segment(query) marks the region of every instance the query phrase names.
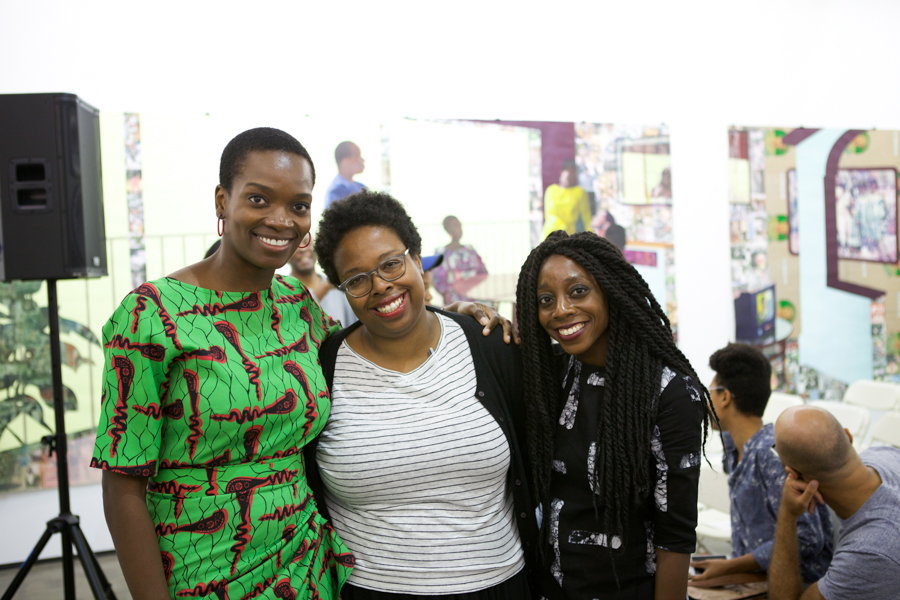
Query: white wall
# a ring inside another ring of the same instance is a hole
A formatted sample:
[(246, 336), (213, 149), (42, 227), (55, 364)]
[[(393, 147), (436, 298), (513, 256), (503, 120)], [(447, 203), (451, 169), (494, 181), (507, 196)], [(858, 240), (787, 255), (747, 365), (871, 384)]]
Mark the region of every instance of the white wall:
[[(900, 3), (888, 0), (639, 1), (528, 3), (490, 2), (424, 3), (407, 0), (383, 3), (217, 2), (32, 0), (0, 3), (0, 93), (71, 91), (106, 111), (244, 113), (247, 123), (264, 124), (272, 113), (327, 115), (553, 120), (650, 123), (663, 121), (671, 126), (680, 347), (708, 381), (707, 357), (733, 335), (728, 236), (726, 127), (731, 124), (899, 128), (896, 28), (900, 20)], [(5, 520), (41, 522), (52, 515), (23, 495), (7, 498), (0, 504)], [(20, 528), (7, 537), (10, 555), (25, 556), (34, 540)]]

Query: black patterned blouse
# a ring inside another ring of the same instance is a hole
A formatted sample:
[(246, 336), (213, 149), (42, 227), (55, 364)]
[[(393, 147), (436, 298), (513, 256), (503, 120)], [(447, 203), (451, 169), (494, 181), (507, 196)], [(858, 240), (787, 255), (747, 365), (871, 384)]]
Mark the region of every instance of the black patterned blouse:
[[(653, 459), (652, 472), (656, 473), (655, 490), (639, 510), (632, 510), (626, 527), (625, 543), (620, 536), (609, 537), (603, 530), (603, 506), (597, 519), (592, 496), (601, 494), (593, 475), (601, 403), (605, 401), (605, 369), (583, 364), (571, 356), (563, 356), (567, 362), (563, 386), (565, 402), (559, 418), (555, 436), (551, 506), (544, 508), (544, 517), (550, 519), (550, 573), (542, 578), (542, 596), (552, 599), (652, 599), (654, 595), (657, 547), (684, 554), (694, 552), (696, 539), (697, 496), (701, 454), (702, 426), (701, 395), (693, 379), (664, 367), (657, 421), (651, 444)], [(615, 556), (615, 575), (612, 561)]]

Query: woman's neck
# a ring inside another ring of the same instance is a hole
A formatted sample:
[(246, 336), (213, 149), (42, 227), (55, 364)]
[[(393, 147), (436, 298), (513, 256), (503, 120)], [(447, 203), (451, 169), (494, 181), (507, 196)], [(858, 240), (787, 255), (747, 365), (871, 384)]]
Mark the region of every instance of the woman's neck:
[(374, 335), (364, 325), (347, 337), (348, 344), (360, 355), (383, 368), (403, 373), (407, 373), (417, 368), (427, 360), (431, 351), (437, 348), (441, 335), (441, 324), (436, 314), (425, 310), (417, 326), (404, 336), (391, 338)]
[(276, 269), (263, 269), (231, 255), (222, 248), (211, 257), (179, 270), (169, 275), (173, 279), (202, 288), (228, 292), (251, 292), (263, 290), (269, 288)]

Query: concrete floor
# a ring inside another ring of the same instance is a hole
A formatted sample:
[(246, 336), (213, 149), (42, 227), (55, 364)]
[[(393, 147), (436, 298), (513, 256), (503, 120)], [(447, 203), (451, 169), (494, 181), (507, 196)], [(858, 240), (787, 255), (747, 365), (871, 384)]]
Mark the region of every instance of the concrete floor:
[[(59, 559), (35, 565), (24, 581), (14, 597), (15, 600), (63, 600), (64, 596), (63, 585), (62, 564)], [(105, 553), (98, 556), (98, 561), (118, 600), (132, 600), (114, 553)], [(91, 600), (93, 596), (80, 562), (76, 559), (75, 571), (76, 599)], [(5, 591), (18, 572), (16, 568), (0, 569), (0, 596)]]

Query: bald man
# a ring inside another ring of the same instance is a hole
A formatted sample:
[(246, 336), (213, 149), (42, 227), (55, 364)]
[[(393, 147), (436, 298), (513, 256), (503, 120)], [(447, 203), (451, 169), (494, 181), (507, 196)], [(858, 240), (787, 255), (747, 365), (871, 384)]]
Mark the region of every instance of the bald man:
[[(852, 435), (827, 411), (815, 407), (801, 406), (788, 409), (777, 420), (775, 426), (775, 447), (788, 473), (783, 491), (769, 573), (769, 600), (854, 600), (886, 600), (900, 598), (900, 449), (889, 447), (873, 447), (858, 455), (852, 445)], [(804, 591), (798, 564), (797, 519), (804, 511), (813, 509), (817, 501), (827, 503), (841, 520), (840, 534), (831, 565), (823, 577)]]

